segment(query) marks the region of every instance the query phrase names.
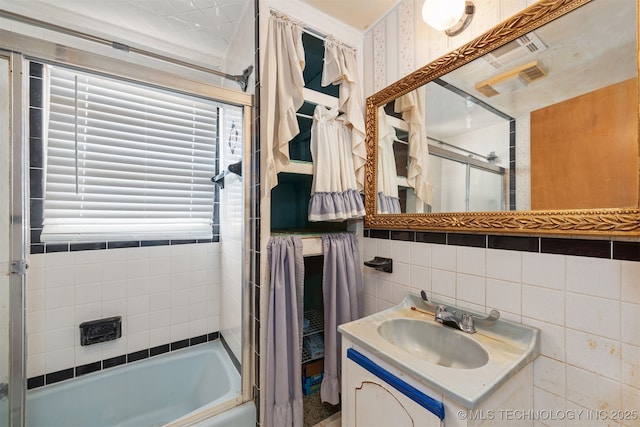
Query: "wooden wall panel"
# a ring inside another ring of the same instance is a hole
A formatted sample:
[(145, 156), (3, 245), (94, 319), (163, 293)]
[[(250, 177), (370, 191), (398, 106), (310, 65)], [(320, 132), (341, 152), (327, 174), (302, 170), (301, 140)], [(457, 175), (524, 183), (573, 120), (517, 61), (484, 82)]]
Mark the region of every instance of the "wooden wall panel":
[(614, 207), (638, 207), (638, 95), (637, 82), (635, 78), (600, 89), (536, 111), (531, 113), (531, 206), (532, 210), (557, 209), (580, 209)]

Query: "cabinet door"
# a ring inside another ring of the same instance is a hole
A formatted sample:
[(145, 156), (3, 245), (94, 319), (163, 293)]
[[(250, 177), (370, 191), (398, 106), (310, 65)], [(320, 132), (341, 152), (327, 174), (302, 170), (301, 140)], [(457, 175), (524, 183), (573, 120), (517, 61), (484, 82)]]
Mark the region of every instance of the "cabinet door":
[(408, 411), (403, 404), (386, 385), (371, 381), (364, 381), (354, 388), (355, 421), (355, 426), (382, 426), (411, 427), (415, 425), (412, 415)]
[(402, 427), (406, 426), (415, 427), (441, 427), (441, 421), (439, 417), (428, 410), (421, 404), (381, 378), (395, 377), (390, 373), (374, 364), (372, 365), (385, 375), (378, 376), (351, 359), (346, 359), (347, 363), (343, 370), (343, 427)]

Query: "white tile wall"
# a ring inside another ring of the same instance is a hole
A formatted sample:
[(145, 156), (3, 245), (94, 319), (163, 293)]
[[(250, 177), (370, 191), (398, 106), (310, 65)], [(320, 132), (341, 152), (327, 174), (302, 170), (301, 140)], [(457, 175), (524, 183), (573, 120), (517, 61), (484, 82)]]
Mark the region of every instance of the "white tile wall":
[[(389, 247), (402, 247), (405, 252), (402, 256), (412, 273), (410, 283), (396, 282), (395, 275), (364, 268), (365, 314), (371, 314), (391, 306), (399, 301), (401, 290), (419, 293), (422, 288), (435, 300), (487, 312), (494, 308), (499, 309), (503, 318), (540, 328), (541, 334), (541, 353), (534, 363), (534, 398), (535, 410), (590, 410), (639, 409), (640, 377), (640, 263), (635, 262), (440, 245), (434, 244), (398, 242), (364, 237), (362, 246), (365, 257), (388, 252)], [(536, 425), (571, 425), (570, 421), (547, 420)], [(619, 424), (613, 423), (608, 425), (638, 425), (638, 419)]]
[[(125, 354), (219, 330), (219, 314), (220, 270), (219, 243), (100, 250), (30, 255), (30, 267), (27, 274), (27, 376), (32, 377)], [(88, 346), (80, 346), (79, 324), (85, 321), (122, 315), (122, 337), (114, 341)]]

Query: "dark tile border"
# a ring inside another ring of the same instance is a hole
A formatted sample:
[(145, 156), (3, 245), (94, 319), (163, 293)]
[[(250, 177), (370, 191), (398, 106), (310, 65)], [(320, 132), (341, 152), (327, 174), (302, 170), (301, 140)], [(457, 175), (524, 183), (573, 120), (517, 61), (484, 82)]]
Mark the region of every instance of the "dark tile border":
[(144, 349), (146, 350), (142, 350), (135, 352), (127, 354), (127, 363), (130, 363), (149, 358), (149, 349)]
[(33, 377), (28, 379), (27, 382), (27, 389), (30, 390), (36, 388), (41, 387), (45, 385), (45, 378), (44, 374), (39, 376)]
[(170, 346), (170, 344), (166, 344), (158, 346), (149, 349), (149, 353), (150, 357), (152, 357), (166, 353), (171, 351)]
[(391, 231), (391, 240), (402, 241), (406, 241), (411, 242), (415, 241), (415, 232), (411, 231), (397, 231), (393, 230), (395, 231)]
[(127, 359), (126, 355), (121, 355), (119, 356), (118, 356), (103, 360), (102, 365), (103, 363), (103, 369), (106, 369), (118, 366), (127, 363)]
[(613, 241), (613, 259), (633, 261), (640, 261), (640, 242), (619, 242)]
[(189, 339), (185, 339), (185, 340), (176, 341), (171, 343), (170, 348), (171, 346), (171, 351), (173, 351), (188, 347), (189, 345)]
[(241, 365), (240, 363), (230, 348), (223, 336), (221, 334), (220, 339), (222, 344), (238, 372), (241, 374)]
[(102, 362), (99, 361), (88, 364), (79, 366), (75, 368), (75, 375), (76, 377), (97, 371), (101, 370), (102, 368)]
[(414, 241), (424, 243), (443, 244), (447, 244), (447, 233), (429, 232), (416, 232), (416, 237)]
[(540, 248), (540, 243), (539, 238), (528, 237), (502, 236), (490, 235), (488, 237), (487, 247), (491, 249), (513, 250), (517, 251), (534, 252), (539, 252)]
[(29, 390), (71, 379), (84, 375), (150, 358), (184, 348), (194, 346), (221, 339), (223, 346), (229, 355), (236, 369), (241, 373), (241, 365), (228, 347), (221, 334), (217, 331), (211, 333), (150, 348), (127, 354), (125, 354), (95, 362), (70, 368), (55, 372), (33, 377), (27, 379), (27, 389)]
[(54, 373), (45, 374), (45, 380), (46, 384), (51, 384), (63, 381), (70, 379), (74, 377), (74, 368), (69, 368), (64, 370), (53, 372)]
[(201, 344), (207, 342), (207, 334), (196, 337), (190, 338), (189, 341), (189, 345), (192, 346), (199, 344)]
[(74, 243), (70, 244), (70, 251), (74, 251), (95, 250), (100, 250), (107, 249), (107, 244), (104, 242), (100, 242), (96, 243)]
[[(218, 235), (211, 239), (187, 240), (164, 240), (142, 241), (96, 242), (86, 243), (76, 243), (48, 244), (37, 242), (33, 243), (33, 237), (30, 247), (30, 254), (38, 254), (60, 252), (68, 252), (92, 250), (104, 250), (130, 248), (168, 246), (182, 245), (187, 244), (198, 244), (219, 242)], [(31, 229), (32, 236), (39, 236), (42, 229)]]
[(427, 232), (404, 230), (380, 229), (363, 229), (363, 237), (368, 238), (405, 241), (460, 246), (528, 252), (576, 256), (633, 261), (640, 261), (640, 242), (597, 239), (581, 239), (546, 237), (496, 235), (461, 233)]
[(611, 241), (601, 240), (571, 239), (555, 238), (541, 238), (540, 245), (541, 253), (570, 255), (600, 258), (612, 258)]
[(108, 249), (130, 248), (135, 247), (140, 247), (142, 242), (138, 241), (110, 241), (105, 243)]
[(373, 230), (369, 230), (369, 236), (370, 238), (381, 239), (390, 239), (390, 234), (392, 230), (385, 230), (371, 229)]
[(447, 245), (461, 246), (481, 248), (487, 248), (487, 236), (480, 234), (461, 234), (449, 233), (447, 236)]

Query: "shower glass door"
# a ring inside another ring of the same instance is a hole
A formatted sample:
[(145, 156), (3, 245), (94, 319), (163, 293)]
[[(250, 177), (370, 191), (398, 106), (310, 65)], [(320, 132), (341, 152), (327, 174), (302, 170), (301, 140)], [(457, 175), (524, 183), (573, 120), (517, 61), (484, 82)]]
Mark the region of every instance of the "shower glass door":
[[(9, 422), (9, 402), (8, 398), (9, 384), (9, 311), (10, 257), (9, 232), (10, 224), (9, 209), (3, 208), (0, 212), (0, 426), (7, 426)], [(0, 93), (4, 94), (0, 98), (0, 170), (3, 174), (0, 178), (0, 204), (7, 207), (9, 198), (9, 143), (9, 126), (8, 122), (9, 114), (9, 97), (3, 96), (9, 92), (9, 59), (0, 55)]]
[(0, 54), (0, 207), (0, 277), (0, 427), (18, 427), (23, 425), (25, 383), (24, 374), (24, 326), (23, 293), (26, 269), (24, 244), (26, 237), (24, 222), (26, 208), (24, 192), (24, 155), (22, 140), (22, 92), (21, 68), (23, 63), (20, 55), (12, 54), (11, 56)]

